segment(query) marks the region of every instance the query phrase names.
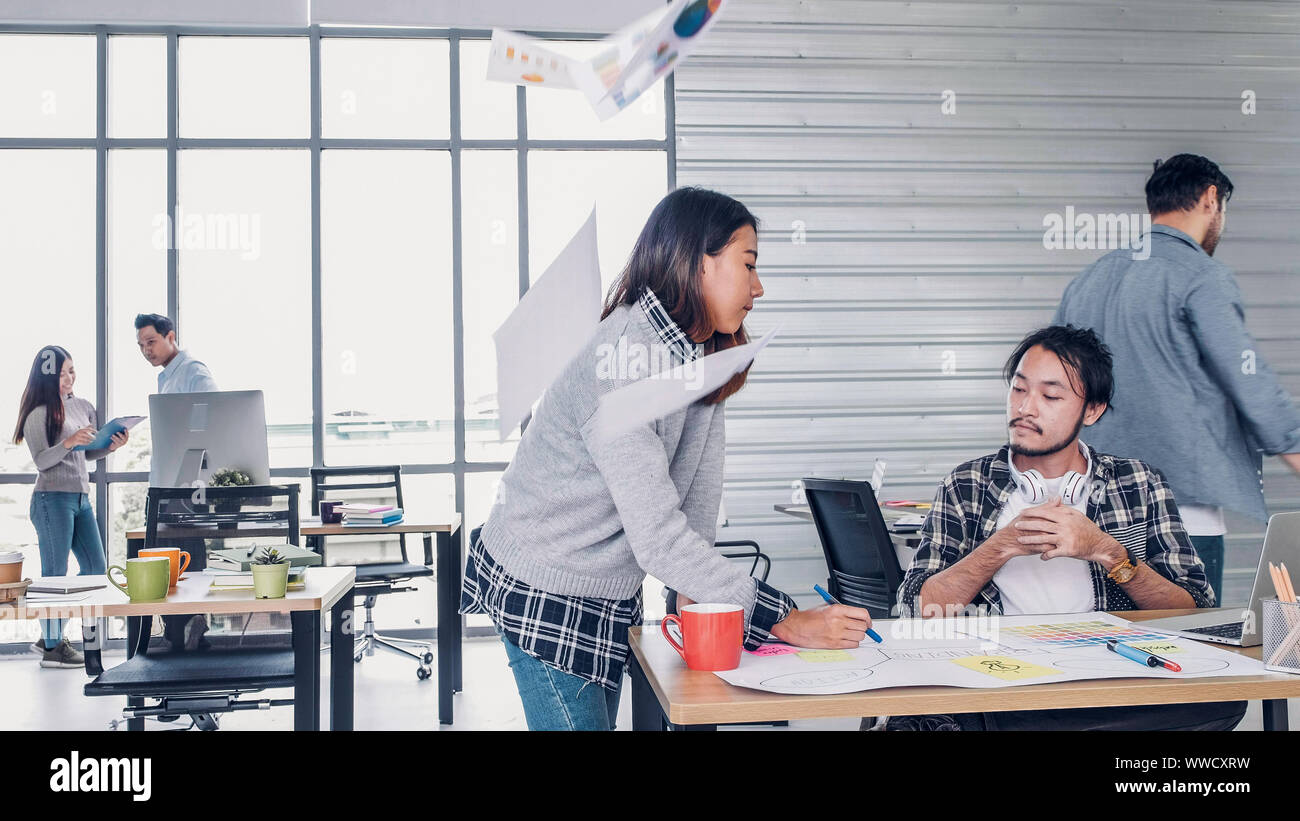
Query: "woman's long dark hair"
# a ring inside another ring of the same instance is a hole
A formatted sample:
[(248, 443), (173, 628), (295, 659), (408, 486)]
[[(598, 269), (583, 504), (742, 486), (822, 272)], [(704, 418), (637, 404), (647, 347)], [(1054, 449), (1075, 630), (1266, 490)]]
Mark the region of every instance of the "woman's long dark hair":
[[(729, 244), (735, 232), (746, 225), (758, 231), (758, 220), (742, 203), (724, 194), (699, 187), (684, 187), (670, 193), (655, 207), (637, 240), (626, 266), (611, 286), (604, 302), (601, 319), (605, 318), (620, 305), (636, 303), (647, 286), (651, 289), (680, 328), (695, 341), (707, 335), (703, 353), (708, 354), (746, 343), (748, 339), (743, 323), (735, 334), (720, 333), (711, 326), (701, 286), (704, 255), (716, 256)], [(748, 371), (748, 367), (700, 401), (710, 404), (720, 403), (743, 387)]]
[(63, 398), (60, 393), (60, 381), (63, 365), (70, 356), (64, 348), (53, 344), (41, 349), (34, 359), (26, 386), (22, 396), (13, 442), (19, 445), (24, 439), (23, 431), (26, 420), (35, 408), (43, 406), (46, 411), (45, 425), (48, 443), (52, 446), (58, 441), (64, 425), (64, 415)]

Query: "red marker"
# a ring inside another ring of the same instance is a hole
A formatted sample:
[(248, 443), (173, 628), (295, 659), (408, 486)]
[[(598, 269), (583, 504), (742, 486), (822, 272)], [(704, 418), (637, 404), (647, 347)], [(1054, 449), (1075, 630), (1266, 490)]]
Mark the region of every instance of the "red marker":
[(1111, 638), (1106, 643), (1108, 649), (1120, 655), (1153, 668), (1162, 666), (1174, 672), (1182, 672), (1181, 666), (1174, 662), (1159, 656), (1121, 643)]

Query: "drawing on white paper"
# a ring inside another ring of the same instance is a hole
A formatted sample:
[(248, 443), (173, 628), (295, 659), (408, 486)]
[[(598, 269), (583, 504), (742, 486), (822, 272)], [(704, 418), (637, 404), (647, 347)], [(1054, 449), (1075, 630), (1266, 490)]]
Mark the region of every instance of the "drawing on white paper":
[[(1191, 640), (1164, 635), (1159, 643), (1163, 654), (1173, 654), (1183, 669), (1179, 672), (1146, 666), (1118, 656), (1106, 648), (1100, 636), (1132, 637), (1142, 647), (1143, 628), (1103, 612), (1079, 616), (1001, 616), (987, 636), (975, 637), (968, 632), (970, 620), (878, 621), (875, 629), (887, 638), (882, 645), (867, 641), (857, 648), (806, 658), (804, 651), (774, 656), (743, 655), (739, 668), (715, 674), (732, 685), (786, 694), (834, 694), (900, 686), (934, 685), (973, 688), (999, 688), (1052, 682), (1113, 678), (1191, 678), (1263, 673), (1261, 661)], [(921, 637), (894, 639), (890, 636)]]

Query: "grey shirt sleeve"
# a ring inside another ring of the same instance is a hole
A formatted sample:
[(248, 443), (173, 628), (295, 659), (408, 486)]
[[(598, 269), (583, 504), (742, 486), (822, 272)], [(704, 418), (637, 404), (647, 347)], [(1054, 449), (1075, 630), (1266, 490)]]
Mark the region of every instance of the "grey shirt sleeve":
[(38, 406), (31, 411), (24, 422), (23, 435), (38, 471), (47, 471), (61, 462), (70, 451), (62, 445), (61, 441), (51, 444), (48, 440), (46, 430), (47, 413), (44, 407)]
[(1300, 413), (1271, 370), (1258, 354), (1258, 346), (1245, 325), (1242, 295), (1231, 274), (1225, 271), (1211, 271), (1190, 289), (1185, 302), (1186, 316), (1207, 371), (1232, 400), (1246, 428), (1263, 451), (1271, 455), (1300, 451)]
[[(747, 626), (752, 616), (756, 599), (755, 580), (716, 551), (711, 542), (691, 528), (671, 478), (666, 451), (651, 422), (610, 440), (595, 434), (590, 418), (580, 432), (585, 444), (610, 493), (629, 544), (641, 569), (696, 601), (737, 604), (744, 608)], [(710, 477), (702, 468), (695, 481), (721, 483), (721, 474)]]

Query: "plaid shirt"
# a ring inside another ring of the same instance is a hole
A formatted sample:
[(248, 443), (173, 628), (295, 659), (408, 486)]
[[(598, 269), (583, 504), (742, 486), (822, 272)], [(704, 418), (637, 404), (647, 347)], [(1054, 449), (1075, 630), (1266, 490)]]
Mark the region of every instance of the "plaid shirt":
[[(619, 688), (629, 650), (628, 628), (642, 624), (643, 611), (641, 590), (632, 598), (621, 600), (554, 594), (533, 587), (511, 576), (494, 561), (480, 537), (470, 548), (464, 575), (460, 613), (487, 613), (497, 628), (522, 651), (555, 668), (612, 690)], [(768, 637), (772, 627), (786, 618), (795, 605), (791, 598), (757, 579), (755, 604), (746, 628), (745, 647), (756, 650)], [(648, 289), (637, 301), (661, 339), (682, 362), (695, 360), (700, 351), (670, 317), (654, 293)]]
[[(1202, 563), (1191, 544), (1178, 513), (1173, 494), (1161, 472), (1140, 461), (1100, 453), (1088, 447), (1093, 463), (1093, 486), (1088, 498), (1087, 517), (1127, 549), (1130, 559), (1145, 561), (1153, 570), (1189, 592), (1197, 607), (1212, 607), (1216, 603)], [(1004, 446), (996, 453), (960, 465), (943, 480), (922, 529), (919, 548), (901, 583), (897, 602), (919, 616), (921, 588), (927, 579), (958, 562), (995, 533), (999, 514), (1015, 490), (1009, 467), (1009, 446)], [(1119, 585), (1106, 577), (1109, 569), (1090, 563), (1095, 605), (1102, 611), (1139, 609)], [(1003, 613), (1000, 592), (991, 580), (971, 603), (997, 615)]]

